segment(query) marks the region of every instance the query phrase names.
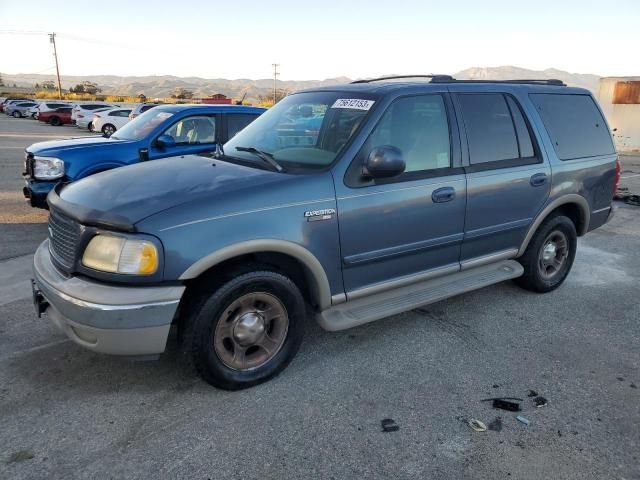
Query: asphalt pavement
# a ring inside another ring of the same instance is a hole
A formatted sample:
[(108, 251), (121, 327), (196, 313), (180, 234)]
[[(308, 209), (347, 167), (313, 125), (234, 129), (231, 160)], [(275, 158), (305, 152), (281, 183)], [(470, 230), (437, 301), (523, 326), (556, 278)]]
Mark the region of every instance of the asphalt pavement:
[[(215, 390), (178, 366), (174, 339), (170, 339), (169, 350), (156, 362), (136, 362), (91, 353), (67, 340), (45, 317), (38, 319), (33, 312), (28, 281), (31, 255), (46, 235), (46, 212), (28, 207), (21, 195), (23, 148), (34, 142), (86, 134), (73, 127), (52, 127), (0, 115), (0, 479), (64, 478), (315, 479), (389, 478), (400, 479), (640, 479), (640, 207), (619, 204), (612, 222), (581, 239), (573, 271), (562, 287), (546, 296), (523, 291), (511, 283), (497, 285), (344, 332), (327, 333), (311, 322), (299, 354), (281, 376), (258, 387), (234, 393)], [(623, 184), (640, 194), (640, 155), (623, 157)], [(522, 397), (522, 413), (494, 410), (483, 398)], [(487, 432), (475, 432), (466, 423), (473, 417), (492, 427)], [(399, 429), (383, 433), (381, 421), (391, 418)], [(545, 398), (548, 404), (537, 409), (529, 390)], [(528, 427), (516, 420), (516, 414), (528, 418)]]

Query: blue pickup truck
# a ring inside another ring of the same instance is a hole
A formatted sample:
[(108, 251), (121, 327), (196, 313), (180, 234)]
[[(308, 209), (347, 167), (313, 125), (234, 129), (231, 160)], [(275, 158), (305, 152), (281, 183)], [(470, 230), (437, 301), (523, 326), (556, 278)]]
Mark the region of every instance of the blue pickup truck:
[(33, 207), (47, 208), (46, 197), (51, 189), (58, 183), (70, 183), (99, 172), (143, 161), (212, 150), (217, 143), (224, 143), (265, 111), (264, 108), (245, 106), (213, 105), (166, 105), (151, 109), (125, 125), (109, 138), (98, 136), (35, 143), (26, 149), (24, 176), (26, 182), (23, 193)]

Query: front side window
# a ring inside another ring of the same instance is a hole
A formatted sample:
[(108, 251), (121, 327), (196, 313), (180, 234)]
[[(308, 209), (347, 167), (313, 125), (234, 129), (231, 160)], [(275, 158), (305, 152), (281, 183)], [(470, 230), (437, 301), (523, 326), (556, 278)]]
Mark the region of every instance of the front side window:
[(181, 145), (192, 144), (215, 143), (215, 132), (216, 126), (215, 117), (211, 116), (192, 116), (181, 119), (162, 133), (173, 137), (176, 143)]
[(443, 98), (439, 95), (424, 95), (402, 98), (395, 101), (387, 110), (365, 144), (365, 154), (373, 148), (386, 145), (390, 145), (400, 149), (406, 165), (405, 172), (415, 172), (450, 167), (450, 137), (446, 111)]
[(374, 97), (370, 94), (351, 92), (305, 92), (288, 96), (259, 117), (227, 142), (224, 146), (225, 155), (238, 158), (248, 162), (256, 163), (255, 155), (243, 150), (247, 148), (260, 150), (261, 154), (270, 156), (288, 170), (295, 169), (303, 172), (327, 167), (332, 163), (344, 148), (362, 123), (375, 103)]

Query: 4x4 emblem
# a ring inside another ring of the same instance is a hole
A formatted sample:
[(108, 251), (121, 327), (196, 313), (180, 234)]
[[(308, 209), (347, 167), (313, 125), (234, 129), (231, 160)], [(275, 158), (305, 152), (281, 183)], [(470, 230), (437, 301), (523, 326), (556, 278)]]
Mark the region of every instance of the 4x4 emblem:
[(322, 210), (306, 211), (303, 213), (308, 222), (314, 221), (327, 220), (331, 219), (336, 212), (336, 209), (320, 209)]

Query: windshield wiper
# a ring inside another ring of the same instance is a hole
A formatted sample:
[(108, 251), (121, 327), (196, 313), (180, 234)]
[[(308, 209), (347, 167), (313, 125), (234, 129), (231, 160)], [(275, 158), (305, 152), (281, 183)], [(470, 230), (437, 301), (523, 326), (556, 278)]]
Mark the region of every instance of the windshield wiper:
[(272, 157), (269, 153), (259, 150), (253, 147), (246, 147), (238, 146), (234, 148), (239, 151), (245, 152), (252, 153), (267, 163), (280, 173), (285, 172), (285, 169), (276, 161)]

